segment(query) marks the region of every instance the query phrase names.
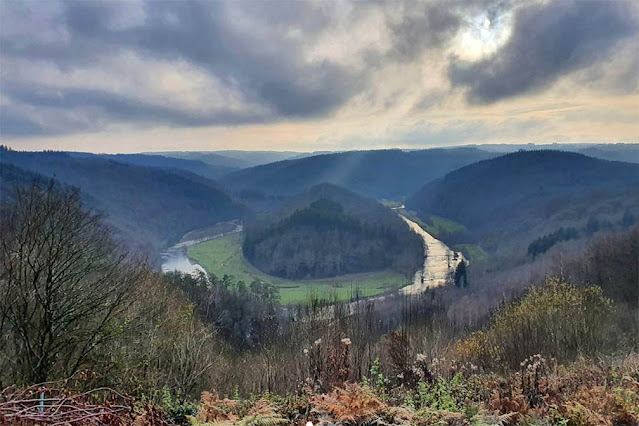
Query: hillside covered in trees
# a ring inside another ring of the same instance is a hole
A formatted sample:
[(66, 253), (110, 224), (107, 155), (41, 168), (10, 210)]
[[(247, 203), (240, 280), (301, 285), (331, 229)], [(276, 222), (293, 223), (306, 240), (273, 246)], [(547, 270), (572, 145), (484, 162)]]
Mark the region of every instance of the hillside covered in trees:
[[(23, 183), (37, 175), (43, 176), (47, 179), (54, 177), (60, 182), (80, 189), (86, 204), (107, 215), (107, 223), (119, 230), (119, 237), (133, 246), (153, 255), (160, 249), (179, 239), (188, 231), (226, 220), (240, 218), (247, 214), (248, 209), (235, 201), (213, 181), (184, 170), (168, 170), (163, 168), (139, 166), (101, 158), (77, 157), (61, 152), (20, 152), (2, 148), (0, 152), (0, 166), (3, 170), (3, 185), (8, 189), (14, 183)], [(22, 176), (26, 171), (27, 177)]]
[(240, 167), (229, 166), (224, 164), (210, 164), (202, 160), (185, 158), (174, 158), (169, 156), (150, 154), (97, 154), (69, 152), (68, 154), (74, 157), (83, 158), (94, 158), (114, 161), (127, 164), (149, 167), (155, 167), (173, 171), (184, 171), (199, 175), (209, 179), (217, 179), (226, 174), (239, 169)]
[[(600, 229), (622, 229), (632, 225), (639, 214), (639, 165), (635, 164), (597, 159), (574, 153), (558, 151), (542, 150), (516, 152), (463, 167), (425, 185), (406, 201), (407, 208), (414, 211), (427, 223), (433, 215), (455, 221), (465, 227), (464, 232), (439, 236), (449, 243), (480, 242), (484, 248), (493, 252), (498, 249), (509, 250), (515, 242), (520, 242), (527, 247), (535, 239), (558, 232), (562, 228), (574, 228), (579, 234), (590, 235)], [(572, 236), (563, 240), (576, 237), (574, 230)], [(537, 251), (533, 246), (531, 254)]]
[(282, 213), (269, 219), (263, 219), (247, 227), (243, 248), (244, 256), (257, 268), (269, 274), (290, 279), (323, 278), (353, 273), (381, 270), (389, 268), (410, 276), (421, 266), (423, 247), (421, 241), (394, 212), (372, 200), (364, 198), (331, 184), (322, 184), (293, 199)]
[(474, 162), (500, 155), (473, 148), (461, 148), (457, 149), (434, 149), (414, 151), (390, 150), (355, 151), (327, 154), (275, 162), (234, 172), (224, 177), (221, 182), (234, 192), (250, 190), (266, 195), (292, 196), (321, 183), (332, 183), (364, 196), (375, 198), (399, 199), (415, 192), (424, 183), (442, 176), (451, 171)]
[(229, 167), (237, 169), (241, 169), (293, 158), (299, 155), (304, 155), (304, 153), (285, 151), (261, 151), (229, 150), (223, 150), (221, 151), (174, 151), (151, 153), (146, 154), (162, 155), (168, 157), (188, 159), (200, 161), (216, 167)]

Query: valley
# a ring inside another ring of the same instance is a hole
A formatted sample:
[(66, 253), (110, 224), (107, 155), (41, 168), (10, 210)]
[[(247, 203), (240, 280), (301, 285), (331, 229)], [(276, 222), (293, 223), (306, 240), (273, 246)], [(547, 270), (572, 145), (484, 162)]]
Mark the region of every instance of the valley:
[[(162, 252), (162, 270), (166, 272), (175, 271), (191, 274), (201, 271), (210, 273), (220, 277), (227, 275), (247, 283), (258, 280), (275, 285), (279, 290), (282, 304), (290, 304), (303, 303), (312, 299), (335, 301), (348, 301), (356, 297), (361, 298), (371, 297), (398, 290), (403, 294), (419, 294), (429, 289), (451, 283), (457, 266), (464, 258), (462, 254), (451, 249), (424, 230), (419, 225), (399, 214), (411, 230), (423, 239), (424, 249), (423, 268), (416, 272), (411, 282), (402, 275), (389, 270), (366, 273), (356, 273), (328, 279), (290, 280), (266, 274), (252, 266), (244, 257), (241, 250), (242, 234), (242, 226), (238, 225), (226, 233), (204, 236), (199, 239), (183, 241)], [(201, 235), (202, 231), (194, 231)]]
[(350, 274), (332, 278), (309, 280), (289, 280), (269, 275), (264, 273), (253, 266), (245, 259), (242, 253), (242, 233), (237, 233), (214, 239), (188, 247), (188, 258), (198, 264), (203, 266), (206, 271), (220, 278), (227, 275), (244, 282), (248, 285), (256, 279), (276, 286), (279, 290), (281, 304), (291, 304), (304, 303), (313, 299), (329, 301), (347, 301), (356, 296), (363, 297), (370, 297), (401, 288), (406, 285), (407, 279), (403, 275), (389, 270), (364, 273)]
[[(219, 154), (169, 153), (178, 157), (11, 151), (2, 147), (0, 162), (1, 240), (0, 287), (12, 305), (0, 300), (0, 324), (13, 339), (0, 338), (10, 356), (0, 351), (0, 380), (31, 383), (61, 376), (65, 365), (52, 358), (38, 371), (15, 364), (27, 342), (43, 360), (52, 351), (82, 366), (103, 371), (99, 380), (152, 405), (169, 424), (248, 424), (257, 418), (293, 425), (303, 418), (321, 424), (341, 424), (324, 400), (372, 401), (380, 409), (357, 424), (369, 424), (400, 409), (403, 417), (382, 424), (446, 424), (450, 425), (499, 424), (486, 410), (503, 403), (500, 419), (513, 415), (569, 418), (572, 401), (588, 405), (582, 394), (592, 375), (582, 373), (604, 357), (627, 376), (632, 374), (638, 293), (639, 164), (596, 159), (579, 154), (545, 150), (498, 155), (474, 150), (407, 152), (399, 150), (303, 155), (259, 153), (234, 160)], [(510, 387), (517, 401), (527, 401), (533, 390), (519, 390), (522, 364), (545, 381), (551, 368), (582, 390), (543, 389), (544, 396), (567, 398), (560, 414), (498, 401), (503, 386)], [(19, 312), (47, 310), (46, 299), (59, 301), (64, 332), (48, 331), (63, 349), (50, 349), (32, 342), (49, 319), (21, 316)], [(615, 388), (598, 391), (608, 402), (615, 391), (639, 399), (624, 380), (602, 372), (596, 380), (613, 383)], [(599, 401), (593, 411), (635, 419), (630, 403), (601, 411)], [(75, 322), (75, 306), (86, 306), (81, 323)], [(75, 345), (96, 345), (86, 356)], [(24, 320), (35, 334), (20, 332)], [(79, 390), (90, 389), (93, 383), (76, 385)], [(250, 414), (241, 405), (268, 415)], [(386, 159), (387, 169), (375, 170)], [(281, 395), (301, 395), (287, 401)], [(267, 157), (280, 161), (260, 163)]]
[(8, 0), (0, 1), (0, 426), (639, 426), (639, 0), (337, 0)]

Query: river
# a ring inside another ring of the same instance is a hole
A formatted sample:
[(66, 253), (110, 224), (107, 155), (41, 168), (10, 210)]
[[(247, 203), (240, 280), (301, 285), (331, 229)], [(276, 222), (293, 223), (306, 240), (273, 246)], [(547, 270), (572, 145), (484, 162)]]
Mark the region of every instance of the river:
[[(464, 259), (462, 254), (452, 250), (442, 242), (436, 239), (415, 222), (400, 214), (401, 218), (406, 222), (410, 229), (421, 237), (424, 243), (424, 263), (422, 269), (416, 272), (412, 283), (398, 290), (401, 294), (412, 295), (421, 293), (430, 288), (441, 286), (451, 282), (452, 276), (458, 264)], [(237, 222), (235, 228), (227, 232), (205, 235), (200, 238), (184, 240), (162, 252), (161, 257), (161, 268), (163, 272), (177, 271), (187, 273), (206, 272), (202, 266), (190, 260), (186, 255), (188, 247), (206, 241), (242, 231), (242, 225)], [(371, 297), (371, 300), (384, 299), (386, 295)]]
[(424, 264), (421, 271), (417, 271), (414, 277), (413, 284), (404, 287), (399, 290), (404, 294), (417, 294), (425, 291), (429, 288), (437, 287), (451, 282), (451, 279), (459, 263), (464, 259), (462, 253), (453, 251), (442, 242), (436, 239), (415, 222), (408, 219), (401, 215), (400, 216), (408, 225), (412, 231), (416, 233), (423, 239), (425, 252)]
[[(412, 283), (395, 291), (344, 304), (340, 308), (344, 313), (351, 315), (362, 311), (368, 303), (401, 303), (401, 297), (405, 295), (417, 295), (429, 289), (451, 283), (453, 276), (458, 264), (464, 259), (462, 253), (453, 251), (446, 245), (432, 236), (415, 222), (399, 214), (413, 232), (417, 233), (424, 241), (424, 263), (422, 269), (416, 272)], [(332, 304), (319, 308), (321, 310), (315, 313), (315, 318), (333, 319), (335, 315), (336, 306)], [(295, 316), (295, 312), (283, 307), (284, 312), (290, 316)], [(402, 206), (393, 210), (404, 208)]]
[[(190, 246), (216, 238), (243, 231), (242, 225), (238, 223), (231, 231), (205, 236), (200, 238), (180, 241), (179, 243), (167, 249), (161, 253), (161, 266), (162, 272), (168, 272), (177, 271), (191, 274), (199, 272), (206, 272), (202, 266), (190, 260), (187, 256), (187, 250)], [(193, 234), (192, 232), (186, 235)]]

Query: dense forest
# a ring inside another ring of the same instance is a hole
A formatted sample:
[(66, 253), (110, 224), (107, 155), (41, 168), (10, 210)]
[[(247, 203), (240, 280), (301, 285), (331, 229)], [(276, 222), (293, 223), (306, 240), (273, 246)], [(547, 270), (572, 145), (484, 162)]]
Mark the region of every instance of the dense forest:
[(283, 160), (293, 158), (299, 155), (305, 155), (302, 153), (287, 151), (256, 151), (234, 150), (224, 150), (220, 151), (173, 151), (154, 153), (153, 154), (176, 158), (190, 159), (204, 162), (215, 167), (220, 166), (229, 167), (237, 169), (241, 169)]
[[(157, 255), (158, 250), (179, 240), (186, 232), (224, 220), (242, 218), (249, 213), (248, 209), (235, 201), (213, 181), (187, 171), (134, 165), (101, 158), (79, 157), (60, 152), (22, 152), (0, 148), (0, 167), (3, 171), (3, 184), (8, 188), (14, 183), (26, 180), (17, 171), (22, 170), (29, 174), (39, 174), (48, 179), (54, 177), (60, 182), (80, 189), (85, 203), (106, 214), (108, 223), (119, 231), (119, 237), (137, 250), (141, 250), (152, 257)], [(10, 195), (10, 191), (6, 191), (5, 195)]]
[(375, 198), (398, 199), (411, 194), (426, 182), (439, 177), (453, 170), (480, 160), (492, 158), (500, 154), (491, 153), (474, 148), (455, 148), (453, 149), (434, 149), (414, 151), (390, 150), (356, 151), (318, 155), (276, 162), (234, 172), (222, 178), (221, 182), (234, 192), (238, 193), (243, 190), (257, 190), (265, 196), (274, 195), (291, 196), (307, 190), (315, 185), (327, 182), (334, 184), (368, 197)]
[(483, 161), (464, 167), (426, 184), (406, 201), (407, 208), (415, 211), (422, 220), (429, 222), (433, 214), (455, 221), (464, 226), (464, 231), (439, 235), (450, 244), (477, 243), (490, 252), (505, 254), (517, 250), (523, 251), (535, 240), (563, 228), (576, 228), (582, 235), (593, 235), (595, 225), (611, 230), (626, 228), (635, 222), (629, 218), (639, 216), (639, 164), (601, 160), (574, 153), (545, 150), (516, 152), (493, 159)]
[(168, 170), (177, 171), (185, 171), (202, 176), (209, 179), (217, 179), (226, 174), (239, 169), (239, 167), (234, 167), (223, 164), (211, 164), (201, 160), (190, 159), (186, 158), (175, 158), (161, 155), (141, 154), (97, 154), (68, 152), (69, 155), (80, 158), (93, 158), (116, 161), (122, 163), (148, 167), (156, 167)]
[(577, 238), (579, 234), (576, 228), (563, 228), (563, 227), (551, 233), (535, 239), (528, 247), (528, 253), (533, 259), (537, 256), (546, 252), (557, 243)]
[(244, 256), (257, 268), (271, 275), (292, 279), (307, 279), (331, 277), (352, 273), (392, 269), (411, 277), (422, 263), (423, 249), (420, 238), (410, 231), (396, 214), (371, 200), (367, 200), (333, 185), (326, 184), (315, 187), (291, 201), (288, 206), (293, 212), (272, 222), (262, 220), (247, 228), (243, 249)]
[(639, 426), (639, 0), (0, 0), (0, 426)]

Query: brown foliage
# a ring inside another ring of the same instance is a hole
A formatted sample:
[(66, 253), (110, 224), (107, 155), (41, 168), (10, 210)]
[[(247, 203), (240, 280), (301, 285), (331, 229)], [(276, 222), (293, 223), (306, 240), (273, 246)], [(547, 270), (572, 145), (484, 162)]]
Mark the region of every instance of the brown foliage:
[(351, 363), (351, 340), (343, 336), (342, 334), (331, 329), (323, 339), (317, 339), (308, 353), (309, 359), (309, 370), (310, 378), (317, 390), (326, 390), (333, 386), (338, 386), (346, 382), (352, 376)]
[(313, 407), (313, 412), (319, 415), (323, 415), (327, 414), (339, 422), (348, 422), (358, 424), (370, 419), (379, 414), (388, 411), (388, 406), (378, 398), (375, 395), (372, 390), (367, 387), (349, 383), (345, 383), (343, 388), (335, 388), (330, 394), (312, 396), (311, 403)]
[(71, 391), (67, 386), (74, 384), (75, 380), (68, 379), (60, 382), (49, 382), (31, 386), (23, 389), (12, 387), (3, 390), (0, 394), (0, 424), (25, 425), (63, 425), (71, 424), (121, 426), (134, 424), (140, 426), (159, 426), (168, 424), (162, 412), (150, 404), (145, 404), (141, 407), (135, 408), (135, 400), (110, 388), (98, 388), (79, 393)]
[(238, 405), (237, 401), (226, 399), (220, 399), (218, 394), (214, 392), (203, 392), (201, 396), (201, 406), (196, 418), (201, 421), (237, 421), (237, 416), (232, 412)]
[(514, 424), (521, 419), (528, 413), (530, 408), (526, 399), (523, 394), (519, 393), (509, 396), (500, 396), (499, 391), (494, 391), (491, 399), (488, 404), (489, 409), (500, 414), (514, 414), (510, 419)]

